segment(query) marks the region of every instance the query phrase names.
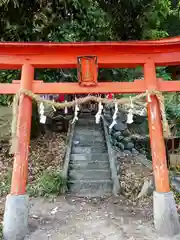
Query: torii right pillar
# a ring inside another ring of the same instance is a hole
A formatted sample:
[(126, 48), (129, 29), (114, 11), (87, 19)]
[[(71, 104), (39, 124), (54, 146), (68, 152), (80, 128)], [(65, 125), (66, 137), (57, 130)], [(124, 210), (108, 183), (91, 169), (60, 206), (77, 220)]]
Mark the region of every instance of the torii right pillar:
[[(151, 101), (148, 105), (148, 115), (149, 129), (152, 157), (153, 171), (155, 183), (155, 190), (153, 194), (153, 204), (154, 222), (155, 228), (161, 236), (168, 236), (172, 237), (180, 232), (180, 227), (178, 215), (174, 198), (173, 193), (170, 191), (169, 176), (167, 165), (165, 146), (161, 119), (160, 106), (158, 100), (156, 96), (151, 96)], [(147, 90), (158, 90), (156, 75), (156, 67), (154, 62), (150, 59), (144, 66), (144, 77), (146, 84)]]

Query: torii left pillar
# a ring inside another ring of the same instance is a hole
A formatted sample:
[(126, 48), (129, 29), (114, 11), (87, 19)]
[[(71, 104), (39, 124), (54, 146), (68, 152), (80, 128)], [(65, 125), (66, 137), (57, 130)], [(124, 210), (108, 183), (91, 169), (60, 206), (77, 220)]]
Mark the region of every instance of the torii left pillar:
[[(4, 240), (22, 240), (27, 233), (28, 227), (28, 201), (29, 203), (28, 195), (26, 195), (26, 186), (28, 174), (28, 159), (30, 136), (31, 121), (32, 109), (32, 100), (28, 96), (22, 95), (20, 99), (19, 110), (18, 114), (17, 135), (17, 148), (14, 157), (14, 163), (12, 176), (11, 189), (11, 193), (7, 196), (6, 201), (4, 217), (3, 226), (3, 232)], [(21, 78), (21, 88), (23, 89), (32, 90), (32, 85), (34, 78), (34, 67), (28, 64), (24, 64), (22, 67)]]

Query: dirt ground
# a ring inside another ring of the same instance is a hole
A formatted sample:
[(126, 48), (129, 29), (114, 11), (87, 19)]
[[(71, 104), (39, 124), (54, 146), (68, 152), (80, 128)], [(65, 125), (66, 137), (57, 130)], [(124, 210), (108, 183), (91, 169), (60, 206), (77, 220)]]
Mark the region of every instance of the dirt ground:
[(180, 235), (173, 238), (161, 238), (154, 232), (152, 219), (149, 219), (144, 210), (131, 205), (127, 205), (125, 201), (121, 198), (111, 198), (104, 200), (96, 200), (98, 199), (90, 200), (78, 199), (67, 197), (60, 197), (53, 201), (55, 202), (43, 199), (32, 199), (31, 202), (29, 235), (24, 239), (29, 240), (102, 240), (156, 240), (175, 240), (180, 239)]
[(152, 196), (137, 200), (137, 196), (143, 184), (143, 179), (148, 177), (152, 170), (139, 163), (141, 162), (136, 155), (135, 159), (124, 158), (121, 164), (121, 183), (125, 181), (121, 187), (122, 192), (120, 197), (112, 197), (105, 199), (91, 199), (75, 198), (68, 196), (61, 196), (54, 200), (42, 199), (32, 199), (30, 208), (29, 233), (25, 240), (74, 240), (154, 240), (180, 240), (180, 235), (173, 238), (167, 238), (158, 236), (155, 231), (153, 226), (152, 201)]

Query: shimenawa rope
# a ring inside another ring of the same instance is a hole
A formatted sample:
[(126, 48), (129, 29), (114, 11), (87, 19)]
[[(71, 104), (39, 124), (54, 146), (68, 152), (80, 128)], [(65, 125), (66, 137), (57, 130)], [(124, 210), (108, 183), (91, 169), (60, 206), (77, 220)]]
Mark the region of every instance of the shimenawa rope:
[(34, 94), (33, 92), (26, 89), (22, 89), (14, 95), (13, 106), (13, 112), (12, 125), (11, 132), (12, 130), (11, 149), (11, 153), (15, 153), (17, 148), (17, 130), (18, 110), (20, 98), (20, 97), (24, 95), (28, 96), (33, 100), (38, 103), (38, 104), (42, 102), (48, 105), (53, 106), (58, 109), (69, 108), (74, 107), (77, 105), (81, 106), (80, 105), (93, 101), (98, 103), (100, 102), (107, 105), (118, 104), (118, 105), (129, 104), (130, 106), (131, 102), (136, 102), (138, 102), (137, 101), (146, 97), (148, 98), (151, 95), (156, 95), (160, 105), (160, 109), (161, 113), (164, 136), (164, 137), (168, 137), (170, 136), (170, 132), (168, 122), (166, 116), (164, 104), (164, 98), (161, 92), (154, 90), (149, 90), (145, 92), (130, 98), (129, 97), (118, 99), (108, 99), (89, 95), (85, 97), (76, 99), (72, 101), (60, 103), (51, 101), (52, 100), (47, 100), (42, 98), (38, 95)]

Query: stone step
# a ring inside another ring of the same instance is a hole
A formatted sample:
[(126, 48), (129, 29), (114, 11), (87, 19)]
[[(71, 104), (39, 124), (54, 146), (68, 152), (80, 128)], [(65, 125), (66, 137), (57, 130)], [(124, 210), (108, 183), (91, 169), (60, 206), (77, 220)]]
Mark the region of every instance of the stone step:
[(71, 152), (73, 154), (91, 154), (92, 150), (91, 152), (91, 147), (74, 147), (73, 145)]
[(93, 120), (89, 121), (87, 118), (87, 120), (83, 120), (83, 123), (79, 122), (76, 122), (76, 128), (81, 128), (82, 130), (84, 126), (85, 130), (89, 127), (93, 129), (97, 129), (102, 130), (102, 124), (97, 124), (94, 122), (93, 124)]
[(80, 136), (78, 135), (87, 136), (100, 137), (104, 137), (104, 135), (102, 131), (96, 130), (96, 131), (93, 129), (94, 130), (82, 129), (75, 128), (74, 133), (75, 137), (76, 135)]
[(75, 180), (88, 180), (86, 179), (93, 180), (109, 179), (111, 178), (111, 174), (110, 170), (102, 169), (94, 170), (96, 169), (91, 170), (85, 169), (87, 170), (71, 170), (69, 173), (69, 175), (70, 179)]
[(95, 119), (96, 118), (79, 118), (77, 122), (76, 121), (76, 126), (80, 126), (85, 125), (85, 126), (87, 125), (96, 126), (100, 126), (96, 124)]
[(70, 161), (69, 169), (71, 170), (75, 169), (73, 170), (78, 169), (76, 170), (85, 169), (96, 169), (96, 170), (100, 169), (104, 169), (109, 170), (109, 162), (107, 161), (95, 161), (87, 162), (89, 161), (84, 161), (78, 160), (80, 161), (74, 161), (76, 162)]
[(71, 153), (74, 154), (84, 154), (99, 153), (105, 153), (107, 152), (107, 148), (106, 146), (102, 147), (104, 146), (101, 147), (97, 146), (90, 147), (92, 146), (86, 146), (88, 147), (82, 146), (83, 147), (79, 146), (72, 146), (72, 148)]
[(81, 114), (78, 121), (77, 121), (74, 129), (74, 133), (72, 146), (69, 165), (69, 177), (68, 186), (71, 194), (82, 197), (99, 197), (108, 196), (112, 194), (112, 190), (113, 184), (111, 178), (111, 173), (109, 163), (109, 157), (105, 140), (104, 132), (102, 128), (102, 124), (95, 124), (95, 117), (90, 116), (90, 114)]
[(88, 135), (83, 135), (77, 134), (73, 137), (73, 141), (77, 141), (81, 142), (79, 141), (83, 142), (86, 141), (91, 143), (91, 142), (95, 141), (100, 142), (105, 142), (104, 136), (103, 135), (99, 136), (94, 136), (93, 133)]
[(82, 112), (82, 110), (79, 115), (80, 118), (93, 118), (94, 113), (91, 111), (86, 111)]
[(77, 122), (78, 124), (78, 121), (82, 119), (83, 120), (93, 120), (95, 124), (95, 114), (89, 114), (91, 115), (85, 114), (81, 114), (80, 113), (79, 118)]
[(87, 136), (89, 137), (82, 135), (76, 135), (73, 137), (73, 141), (85, 142), (83, 141), (90, 142), (91, 143), (95, 141), (98, 142), (104, 142), (104, 137), (102, 136), (98, 137), (92, 136)]
[(85, 180), (81, 181), (69, 181), (68, 184), (69, 189), (71, 193), (72, 194), (73, 194), (80, 197), (101, 197), (109, 195), (113, 194), (112, 193), (112, 181), (110, 180)]
[(95, 117), (93, 118), (79, 118), (76, 122), (76, 126), (81, 126), (81, 125), (85, 126), (83, 125), (87, 126), (88, 123), (90, 126), (98, 127), (102, 127), (102, 126), (101, 122), (97, 123), (96, 122), (96, 118)]
[(94, 154), (71, 154), (70, 156), (70, 160), (74, 162), (78, 161), (79, 163), (79, 161), (92, 162), (98, 162), (105, 161), (109, 162), (109, 155), (106, 153), (96, 154), (96, 153)]
[(90, 139), (88, 138), (83, 140), (73, 139), (72, 144), (74, 146), (106, 146), (106, 143), (102, 140), (104, 139), (99, 140), (99, 142), (96, 138), (94, 139)]
[(104, 141), (98, 142), (94, 140), (95, 141), (88, 139), (85, 141), (78, 141), (80, 142), (76, 141), (73, 141), (72, 146), (75, 147), (91, 147), (92, 149), (96, 148), (100, 149), (99, 148), (107, 149), (106, 146), (105, 142)]
[(98, 130), (99, 129), (90, 129), (86, 128), (86, 130), (76, 128), (74, 131), (74, 136), (79, 136), (77, 137), (81, 136), (94, 138), (95, 137), (99, 137), (103, 138), (104, 136), (103, 132)]
[(96, 127), (86, 126), (88, 127), (84, 126), (82, 128), (82, 125), (80, 126), (75, 127), (74, 131), (76, 134), (80, 133), (80, 135), (85, 135), (92, 134), (96, 136), (101, 134), (102, 136), (103, 134), (102, 129)]

